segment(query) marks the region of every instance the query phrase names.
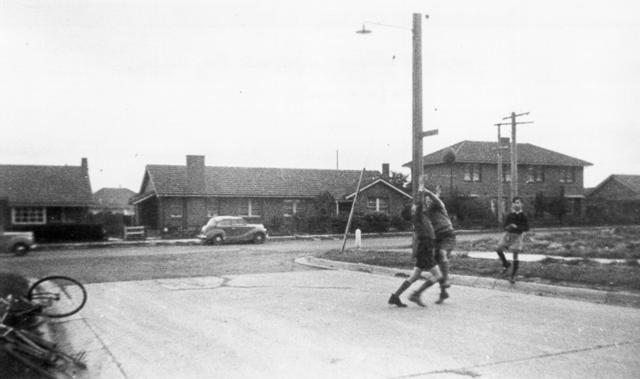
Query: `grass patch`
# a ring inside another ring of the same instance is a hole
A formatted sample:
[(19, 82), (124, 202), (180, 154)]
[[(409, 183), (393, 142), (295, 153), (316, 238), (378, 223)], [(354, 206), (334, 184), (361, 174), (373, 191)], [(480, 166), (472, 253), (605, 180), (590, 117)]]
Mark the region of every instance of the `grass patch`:
[[(640, 291), (640, 265), (624, 263), (616, 264), (602, 264), (586, 259), (579, 259), (568, 261), (551, 258), (547, 258), (539, 262), (521, 262), (518, 274), (525, 281), (541, 282), (551, 284), (561, 284), (606, 290), (617, 290)], [(380, 250), (348, 250), (341, 254), (337, 249), (318, 255), (318, 257), (333, 260), (405, 269), (412, 269), (414, 263), (408, 252), (394, 250), (390, 251)], [(464, 255), (454, 255), (450, 261), (450, 269), (452, 274), (499, 278), (502, 268), (498, 260), (470, 258)]]
[[(524, 253), (530, 253), (571, 257), (593, 258), (625, 259), (630, 261), (640, 259), (640, 226), (625, 226), (612, 228), (583, 230), (546, 234), (526, 233), (524, 243)], [(499, 238), (485, 238), (473, 241), (459, 241), (456, 249), (463, 250), (470, 250), (493, 251), (499, 242)]]

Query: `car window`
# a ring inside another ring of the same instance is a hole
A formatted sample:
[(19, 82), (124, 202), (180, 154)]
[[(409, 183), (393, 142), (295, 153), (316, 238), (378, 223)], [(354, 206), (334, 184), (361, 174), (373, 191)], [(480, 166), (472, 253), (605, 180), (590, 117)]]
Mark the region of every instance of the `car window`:
[(243, 219), (234, 219), (233, 221), (233, 225), (236, 226), (242, 226), (246, 225), (246, 221)]
[(217, 226), (220, 227), (226, 227), (231, 225), (231, 220), (222, 220), (218, 222)]

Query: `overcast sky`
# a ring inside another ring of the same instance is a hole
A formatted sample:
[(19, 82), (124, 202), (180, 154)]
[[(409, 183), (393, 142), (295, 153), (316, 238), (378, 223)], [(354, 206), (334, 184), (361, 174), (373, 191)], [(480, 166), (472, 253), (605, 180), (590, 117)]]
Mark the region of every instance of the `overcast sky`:
[[(518, 139), (594, 163), (585, 170), (585, 186), (593, 186), (611, 174), (640, 174), (640, 127), (640, 6), (637, 1), (567, 1), (461, 0), (457, 1), (337, 0), (310, 1), (292, 0), (162, 1), (0, 0), (0, 128), (2, 132), (1, 164), (79, 165), (81, 157), (88, 157), (92, 189), (123, 186), (138, 192), (146, 164), (184, 164), (187, 153), (205, 155), (208, 166), (335, 168), (338, 149), (340, 169), (380, 169), (382, 163), (389, 162), (393, 171), (409, 172), (400, 165), (411, 160), (411, 13), (430, 14), (423, 22), (423, 79), (424, 129), (439, 129), (440, 135), (424, 139), (425, 154), (464, 140), (495, 141), (496, 123), (512, 112), (531, 112), (525, 119), (536, 123), (518, 128)], [(354, 33), (365, 22), (374, 33), (363, 35)]]

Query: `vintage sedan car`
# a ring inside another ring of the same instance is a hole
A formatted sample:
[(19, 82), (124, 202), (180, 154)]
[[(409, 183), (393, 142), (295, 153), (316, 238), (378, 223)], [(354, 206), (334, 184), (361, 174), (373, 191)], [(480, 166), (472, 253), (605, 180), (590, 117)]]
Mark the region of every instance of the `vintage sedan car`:
[(12, 253), (18, 256), (24, 255), (28, 253), (31, 249), (35, 247), (34, 238), (32, 232), (4, 232), (0, 231), (0, 253)]
[(261, 224), (250, 224), (241, 217), (231, 216), (217, 216), (212, 218), (202, 227), (200, 235), (198, 237), (202, 240), (203, 244), (221, 244), (227, 242), (252, 242), (257, 244), (264, 243), (268, 236), (266, 228)]

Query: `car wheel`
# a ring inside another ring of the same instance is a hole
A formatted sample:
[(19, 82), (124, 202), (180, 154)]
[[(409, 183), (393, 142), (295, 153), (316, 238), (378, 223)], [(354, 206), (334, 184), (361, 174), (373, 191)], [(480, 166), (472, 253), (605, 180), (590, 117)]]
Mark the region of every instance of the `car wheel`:
[(254, 236), (253, 241), (256, 244), (261, 244), (265, 242), (265, 235), (261, 233), (258, 233)]
[(27, 244), (23, 243), (19, 243), (15, 244), (12, 250), (15, 256), (22, 256), (28, 253), (30, 249), (30, 248)]
[(219, 245), (223, 243), (223, 239), (221, 235), (217, 235), (212, 238), (211, 243), (214, 245)]

